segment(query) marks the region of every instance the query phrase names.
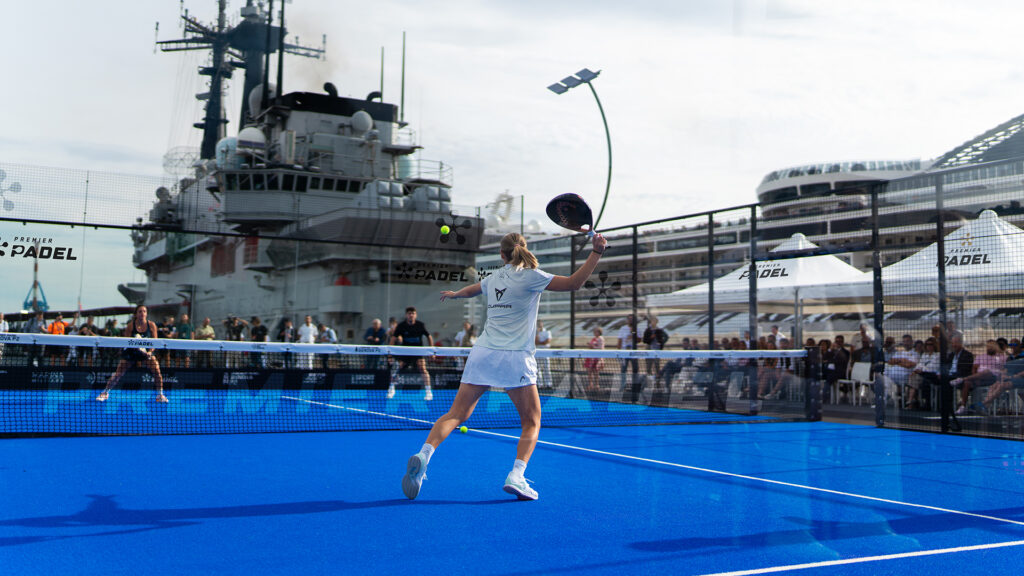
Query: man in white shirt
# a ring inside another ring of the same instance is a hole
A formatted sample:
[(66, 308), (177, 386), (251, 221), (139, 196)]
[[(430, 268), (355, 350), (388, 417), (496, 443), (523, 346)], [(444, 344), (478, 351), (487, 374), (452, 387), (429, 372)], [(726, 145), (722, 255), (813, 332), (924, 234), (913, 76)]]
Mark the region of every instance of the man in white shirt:
[(915, 350), (913, 337), (908, 334), (903, 336), (902, 340), (902, 344), (887, 360), (887, 365), (884, 372), (885, 376), (898, 386), (902, 391), (909, 381), (909, 377), (911, 373), (920, 361), (920, 356)]
[[(537, 358), (538, 372), (538, 386), (542, 388), (550, 388), (552, 384), (550, 371), (549, 358)], [(550, 348), (551, 336), (551, 332), (545, 328), (542, 321), (538, 319), (535, 340), (536, 349), (545, 349)]]
[[(299, 343), (315, 343), (319, 332), (314, 324), (310, 315), (306, 315), (304, 324), (297, 329)], [(307, 369), (312, 369), (312, 355), (307, 353), (300, 356), (300, 368)]]
[[(632, 314), (626, 317), (626, 323), (619, 328), (617, 335), (619, 342), (619, 349), (624, 350), (632, 350), (634, 347), (634, 339), (636, 335), (636, 328), (635, 319)], [(633, 375), (632, 383), (635, 385), (638, 374), (638, 360), (635, 358), (626, 359), (620, 359), (620, 390), (625, 390), (626, 384), (626, 374), (629, 366), (632, 365)]]

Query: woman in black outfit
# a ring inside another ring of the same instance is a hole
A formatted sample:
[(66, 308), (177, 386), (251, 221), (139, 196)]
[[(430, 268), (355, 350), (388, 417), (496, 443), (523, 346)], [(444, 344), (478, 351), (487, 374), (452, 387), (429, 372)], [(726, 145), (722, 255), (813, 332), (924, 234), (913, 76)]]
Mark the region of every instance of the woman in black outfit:
[[(153, 349), (137, 348), (127, 348), (121, 351), (121, 358), (115, 372), (108, 381), (104, 390), (95, 399), (101, 402), (108, 400), (110, 390), (115, 386), (123, 375), (129, 368), (138, 363), (143, 363), (153, 376), (157, 393), (156, 402), (165, 403), (169, 401), (163, 393), (162, 378), (159, 364), (153, 354)], [(155, 323), (149, 320), (147, 308), (143, 305), (138, 305), (132, 319), (125, 328), (125, 336), (136, 338), (155, 339), (159, 336)]]

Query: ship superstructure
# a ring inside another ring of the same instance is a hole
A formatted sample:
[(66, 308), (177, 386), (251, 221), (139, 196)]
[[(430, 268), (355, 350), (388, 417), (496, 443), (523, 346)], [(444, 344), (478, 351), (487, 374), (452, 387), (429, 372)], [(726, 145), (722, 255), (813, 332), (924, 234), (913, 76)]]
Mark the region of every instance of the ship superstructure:
[[(225, 24), (223, 0), (217, 26), (206, 26), (185, 14), (187, 38), (160, 43), (166, 50), (210, 49), (214, 61), (199, 71), (211, 77), (210, 92), (198, 96), (206, 102), (203, 145), (192, 176), (182, 179), (174, 189), (160, 188), (149, 217), (133, 230), (135, 266), (146, 272), (146, 285), (118, 287), (130, 301), (163, 308), (169, 314), (190, 313), (197, 323), (208, 316), (216, 326), (223, 318), (260, 316), (272, 329), (287, 317), (299, 324), (305, 314), (334, 328), (342, 340), (353, 341), (375, 317), (400, 316), (406, 306), (417, 306), (429, 329), (445, 329), (461, 325), (462, 307), (438, 307), (437, 291), (468, 279), (484, 225), (476, 209), (452, 205), (453, 168), (441, 162), (421, 159), (414, 134), (399, 116), (399, 107), (385, 102), (376, 90), (363, 99), (341, 96), (330, 82), (319, 92), (281, 92), (269, 79), (270, 53), (293, 52), (316, 56), (323, 50), (284, 43), (282, 26), (270, 26), (269, 16), (250, 2), (242, 11), (242, 21), (232, 28)], [(220, 108), (219, 88), (235, 67), (245, 69), (245, 96), (240, 117), (245, 126), (231, 136)], [(448, 235), (439, 234), (442, 224), (453, 229)]]

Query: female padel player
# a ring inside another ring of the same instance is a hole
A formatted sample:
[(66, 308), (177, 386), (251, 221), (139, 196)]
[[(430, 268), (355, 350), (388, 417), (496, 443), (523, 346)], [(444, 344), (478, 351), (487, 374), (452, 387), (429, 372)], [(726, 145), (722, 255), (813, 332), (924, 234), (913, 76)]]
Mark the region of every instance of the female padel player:
[[(121, 358), (115, 372), (108, 381), (104, 390), (96, 397), (96, 401), (104, 401), (108, 399), (110, 390), (115, 386), (126, 371), (134, 365), (141, 363), (148, 369), (154, 378), (157, 402), (165, 403), (169, 401), (163, 393), (163, 385), (161, 371), (152, 349), (138, 348), (127, 348), (121, 351)], [(146, 306), (140, 304), (125, 329), (125, 335), (130, 335), (134, 338), (154, 339), (158, 337), (157, 330), (155, 323), (149, 320)]]
[(469, 418), (482, 395), (491, 387), (504, 388), (519, 414), (522, 432), (517, 447), (517, 458), (505, 481), (504, 490), (522, 500), (537, 500), (538, 494), (524, 478), (525, 468), (538, 440), (541, 416), (541, 406), (536, 384), (535, 335), (540, 298), (542, 291), (573, 291), (579, 289), (592, 274), (608, 243), (602, 235), (593, 236), (591, 253), (581, 267), (569, 277), (553, 275), (539, 270), (536, 257), (528, 250), (525, 238), (516, 232), (503, 236), (500, 245), (500, 256), (506, 265), (480, 281), (456, 291), (441, 291), (441, 300), (473, 297), (484, 293), (487, 300), (487, 320), (484, 328), (468, 357), (457, 394), (448, 412), (435, 422), (421, 450), (409, 459), (402, 483), (403, 492), (410, 499), (416, 499), (425, 476), (426, 468), (434, 451), (456, 427)]

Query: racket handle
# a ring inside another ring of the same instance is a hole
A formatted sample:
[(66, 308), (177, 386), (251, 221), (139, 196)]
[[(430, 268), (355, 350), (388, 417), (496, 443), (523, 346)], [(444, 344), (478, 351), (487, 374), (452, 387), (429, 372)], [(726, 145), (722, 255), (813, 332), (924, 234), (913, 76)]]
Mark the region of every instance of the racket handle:
[(591, 230), (587, 232), (587, 238), (590, 239), (594, 237), (595, 233), (593, 230)]

